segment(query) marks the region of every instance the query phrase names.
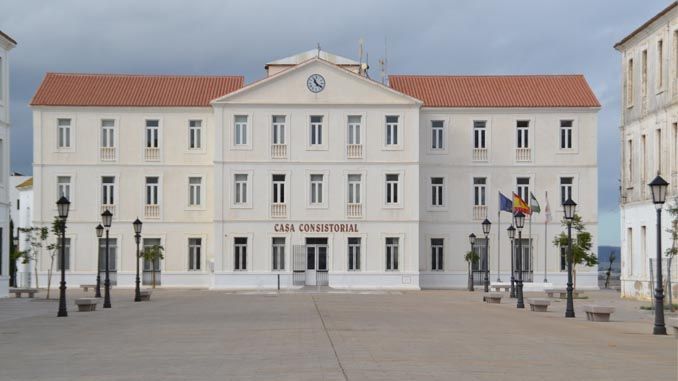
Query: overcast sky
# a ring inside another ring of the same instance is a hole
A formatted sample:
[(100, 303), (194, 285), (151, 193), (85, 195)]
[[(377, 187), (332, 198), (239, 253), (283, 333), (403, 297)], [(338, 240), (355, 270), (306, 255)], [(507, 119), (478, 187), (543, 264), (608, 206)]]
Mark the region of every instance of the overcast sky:
[(613, 47), (615, 43), (669, 4), (669, 0), (481, 1), (351, 1), (222, 1), (109, 1), (45, 1), (3, 0), (0, 6), (0, 29), (12, 36), (19, 44), (11, 54), (12, 170), (28, 174), (32, 172), (32, 121), (28, 103), (46, 72), (91, 72), (178, 74), (244, 74), (248, 82), (263, 77), (263, 63), (313, 48), (319, 42), (324, 50), (357, 59), (359, 38), (364, 38), (373, 77), (378, 77), (378, 59), (384, 55), (384, 40), (388, 47), (389, 72), (396, 74), (495, 74), (584, 73), (602, 105), (599, 117), (599, 244), (619, 244), (618, 202), (619, 152), (620, 57)]

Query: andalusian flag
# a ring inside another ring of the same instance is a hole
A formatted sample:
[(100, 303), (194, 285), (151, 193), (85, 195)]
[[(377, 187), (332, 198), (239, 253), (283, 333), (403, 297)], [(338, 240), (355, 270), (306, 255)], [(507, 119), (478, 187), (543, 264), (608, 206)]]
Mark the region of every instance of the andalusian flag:
[(532, 192), (530, 192), (530, 207), (532, 211), (536, 213), (540, 213), (541, 211), (540, 205), (539, 204), (536, 198)]
[(513, 207), (514, 213), (519, 211), (524, 213), (525, 214), (531, 214), (531, 210), (529, 206), (520, 196), (515, 193), (513, 193)]

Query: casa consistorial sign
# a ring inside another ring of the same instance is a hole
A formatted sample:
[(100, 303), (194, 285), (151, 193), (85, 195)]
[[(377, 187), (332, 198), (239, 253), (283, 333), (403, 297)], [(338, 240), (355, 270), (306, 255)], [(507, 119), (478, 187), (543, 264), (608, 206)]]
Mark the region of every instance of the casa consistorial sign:
[(354, 233), (358, 232), (357, 224), (337, 223), (304, 223), (294, 224), (287, 223), (283, 224), (274, 224), (274, 232), (284, 232), (329, 233)]

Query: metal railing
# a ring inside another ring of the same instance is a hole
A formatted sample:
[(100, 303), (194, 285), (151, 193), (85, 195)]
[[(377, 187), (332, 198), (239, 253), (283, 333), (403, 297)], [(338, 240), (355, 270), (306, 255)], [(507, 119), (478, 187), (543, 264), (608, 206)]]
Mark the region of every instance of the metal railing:
[(363, 156), (363, 148), (362, 144), (348, 144), (346, 148), (347, 148), (347, 156), (349, 159), (354, 158), (362, 158)]
[(485, 148), (474, 148), (473, 151), (473, 161), (487, 161), (488, 159), (488, 150)]
[(346, 216), (349, 218), (358, 218), (362, 217), (362, 204), (360, 203), (348, 203), (347, 205), (346, 212)]
[(271, 204), (271, 217), (277, 218), (286, 217), (287, 215), (287, 205), (283, 203), (273, 203), (275, 204)]
[(147, 218), (159, 218), (160, 216), (160, 209), (158, 204), (148, 204), (144, 206), (144, 216)]
[(473, 219), (476, 220), (483, 220), (488, 217), (487, 216), (487, 206), (485, 205), (474, 205), (473, 208)]
[(100, 150), (100, 157), (101, 161), (115, 161), (116, 159), (116, 148), (114, 147), (101, 147)]
[(103, 213), (107, 210), (111, 212), (115, 217), (116, 213), (116, 205), (112, 204), (102, 204), (100, 207), (100, 212)]
[(528, 162), (532, 160), (531, 149), (532, 148), (516, 148), (516, 161), (521, 162)]
[(159, 161), (160, 159), (160, 149), (156, 147), (145, 147), (144, 158), (147, 161)]
[(271, 157), (275, 159), (282, 159), (287, 158), (287, 145), (285, 144), (272, 144), (271, 147)]

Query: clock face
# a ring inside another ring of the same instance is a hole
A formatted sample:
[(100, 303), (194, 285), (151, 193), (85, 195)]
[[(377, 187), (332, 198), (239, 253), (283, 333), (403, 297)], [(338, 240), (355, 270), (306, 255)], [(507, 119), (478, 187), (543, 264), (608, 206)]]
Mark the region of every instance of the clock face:
[(307, 82), (307, 86), (310, 91), (314, 93), (318, 93), (324, 89), (325, 87), (325, 81), (324, 77), (319, 74), (313, 74), (308, 78)]

